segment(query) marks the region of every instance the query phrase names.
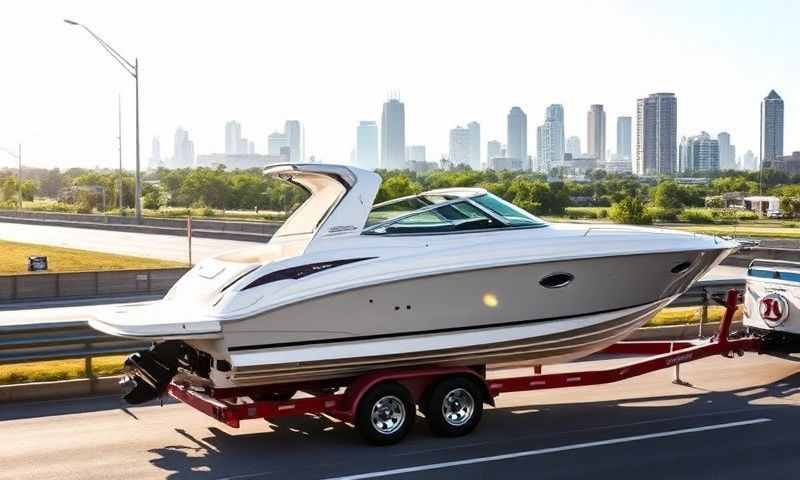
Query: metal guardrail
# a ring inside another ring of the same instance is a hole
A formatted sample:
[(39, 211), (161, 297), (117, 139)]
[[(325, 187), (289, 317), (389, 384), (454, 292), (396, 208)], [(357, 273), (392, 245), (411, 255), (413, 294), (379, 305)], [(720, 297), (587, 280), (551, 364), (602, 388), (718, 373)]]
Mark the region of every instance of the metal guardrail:
[[(5, 364), (40, 361), (84, 358), (86, 363), (85, 373), (91, 378), (92, 373), (91, 359), (98, 356), (129, 353), (149, 346), (149, 342), (110, 336), (94, 330), (84, 321), (72, 321), (0, 326), (0, 364)], [(701, 323), (698, 331), (702, 332), (702, 325), (708, 321), (708, 307), (714, 305), (714, 296), (725, 294), (730, 288), (743, 289), (745, 283), (744, 279), (723, 279), (697, 282), (692, 288), (670, 305), (672, 307), (702, 307)]]

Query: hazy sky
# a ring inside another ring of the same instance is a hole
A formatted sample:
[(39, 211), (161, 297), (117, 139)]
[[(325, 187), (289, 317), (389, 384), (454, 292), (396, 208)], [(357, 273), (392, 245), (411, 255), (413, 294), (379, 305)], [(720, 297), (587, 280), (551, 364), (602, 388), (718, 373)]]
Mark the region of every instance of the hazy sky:
[[(759, 101), (774, 87), (786, 102), (785, 151), (800, 150), (800, 64), (797, 60), (800, 1), (500, 1), (261, 1), (191, 2), (138, 0), (122, 2), (29, 1), (3, 3), (0, 16), (0, 146), (13, 147), (21, 140), (27, 164), (39, 166), (116, 166), (117, 93), (123, 96), (123, 145), (126, 168), (133, 165), (133, 80), (81, 29), (64, 24), (61, 18), (72, 18), (86, 24), (124, 55), (141, 60), (142, 161), (146, 166), (152, 136), (162, 137), (162, 155), (171, 156), (173, 132), (179, 124), (188, 130), (199, 154), (224, 151), (224, 122), (236, 118), (259, 151), (266, 151), (266, 137), (288, 118), (304, 121), (308, 151), (328, 162), (348, 162), (358, 120), (379, 120), (381, 104), (391, 91), (398, 91), (406, 106), (407, 144), (426, 144), (430, 160), (447, 151), (449, 129), (476, 119), (482, 126), (482, 144), (493, 138), (505, 142), (505, 116), (512, 105), (520, 105), (528, 114), (529, 152), (535, 152), (535, 130), (548, 103), (564, 104), (567, 135), (578, 135), (586, 146), (586, 111), (591, 103), (604, 103), (608, 120), (607, 145), (614, 150), (616, 115), (635, 115), (636, 98), (659, 90), (678, 94), (678, 135), (729, 130), (740, 155), (747, 149), (758, 150)], [(0, 153), (0, 167), (15, 161)]]

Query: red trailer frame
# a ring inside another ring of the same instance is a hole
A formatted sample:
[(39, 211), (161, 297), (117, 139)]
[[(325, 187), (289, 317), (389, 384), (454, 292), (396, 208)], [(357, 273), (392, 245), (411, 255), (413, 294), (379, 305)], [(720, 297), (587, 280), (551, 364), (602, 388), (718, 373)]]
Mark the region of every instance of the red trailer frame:
[[(669, 367), (677, 368), (681, 364), (714, 355), (732, 356), (747, 351), (761, 352), (762, 342), (760, 338), (751, 336), (730, 339), (730, 326), (739, 301), (739, 292), (730, 289), (726, 298), (726, 309), (718, 334), (709, 340), (699, 341), (625, 341), (614, 344), (602, 352), (610, 354), (654, 355), (622, 366), (607, 369), (565, 373), (541, 374), (541, 367), (535, 367), (533, 375), (486, 380), (484, 368), (422, 366), (375, 371), (354, 377), (324, 383), (320, 382), (279, 386), (286, 389), (310, 392), (312, 396), (287, 400), (250, 400), (259, 393), (274, 391), (275, 386), (199, 390), (171, 383), (167, 390), (171, 396), (232, 427), (239, 427), (240, 421), (247, 419), (266, 419), (307, 414), (326, 414), (347, 422), (354, 420), (360, 400), (370, 388), (382, 382), (393, 381), (401, 384), (410, 391), (416, 403), (420, 405), (428, 388), (445, 377), (459, 376), (472, 378), (482, 386), (486, 403), (493, 404), (495, 397), (502, 393), (603, 384), (619, 381)], [(324, 393), (340, 387), (344, 387), (343, 393)]]

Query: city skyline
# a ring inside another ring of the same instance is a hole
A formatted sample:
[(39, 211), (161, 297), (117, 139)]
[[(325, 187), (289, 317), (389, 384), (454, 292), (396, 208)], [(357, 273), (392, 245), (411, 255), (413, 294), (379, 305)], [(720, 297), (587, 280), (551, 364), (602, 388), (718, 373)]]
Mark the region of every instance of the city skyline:
[[(745, 2), (619, 2), (615, 8), (579, 1), (560, 2), (557, 6), (499, 2), (491, 8), (467, 8), (456, 11), (459, 27), (483, 32), (475, 49), (453, 51), (444, 42), (385, 35), (385, 17), (391, 12), (394, 30), (413, 23), (432, 29), (451, 28), (441, 22), (455, 13), (446, 3), (430, 5), (410, 2), (404, 9), (389, 12), (386, 6), (349, 3), (334, 5), (299, 1), (288, 4), (188, 5), (147, 3), (120, 6), (101, 3), (38, 2), (20, 5), (0, 33), (0, 42), (20, 47), (3, 51), (4, 65), (10, 65), (0, 96), (0, 145), (25, 144), (26, 163), (35, 166), (116, 166), (116, 97), (123, 94), (123, 160), (125, 168), (133, 167), (133, 91), (131, 83), (96, 44), (62, 24), (65, 17), (83, 21), (125, 55), (139, 58), (141, 64), (142, 150), (145, 154), (150, 138), (161, 137), (163, 152), (173, 152), (172, 133), (179, 124), (191, 132), (197, 152), (224, 152), (218, 125), (233, 118), (245, 125), (257, 151), (266, 151), (266, 136), (288, 118), (301, 118), (307, 129), (306, 151), (325, 161), (346, 163), (353, 144), (353, 127), (360, 119), (380, 119), (380, 104), (390, 90), (398, 90), (407, 107), (408, 141), (427, 146), (430, 159), (447, 152), (447, 129), (470, 117), (481, 123), (483, 138), (505, 139), (505, 114), (513, 104), (534, 115), (528, 138), (547, 104), (558, 103), (565, 108), (565, 135), (584, 138), (585, 113), (589, 104), (602, 103), (609, 118), (635, 115), (636, 100), (650, 92), (673, 91), (682, 99), (678, 121), (680, 137), (702, 131), (730, 133), (740, 151), (759, 151), (758, 103), (773, 87), (784, 98), (786, 114), (784, 153), (800, 148), (800, 130), (792, 128), (792, 112), (800, 112), (799, 68), (792, 62), (793, 24), (800, 6), (777, 1), (756, 5)], [(509, 68), (501, 78), (491, 72), (457, 80), (431, 72), (488, 58)], [(294, 38), (299, 24), (328, 38), (323, 46), (303, 38), (286, 45), (285, 38)], [(553, 37), (563, 40), (538, 54), (534, 65), (517, 59), (533, 45), (547, 44)], [(691, 7), (695, 19), (725, 18), (719, 22), (684, 22), (681, 12)], [(595, 30), (601, 24), (604, 30), (588, 45), (576, 32)], [(551, 18), (572, 18), (570, 37)], [(258, 26), (265, 17), (285, 19), (264, 32)], [(540, 76), (537, 65), (550, 65), (557, 75)], [(603, 78), (586, 84), (586, 71), (603, 73)], [(356, 54), (343, 54), (354, 41), (363, 46)], [(606, 138), (615, 139), (614, 122), (608, 121)], [(252, 60), (266, 54), (270, 56), (269, 67)], [(360, 11), (358, 19), (340, 13), (347, 9)], [(0, 158), (0, 166), (13, 166), (13, 158)], [(222, 65), (237, 65), (235, 76)], [(363, 42), (363, 38), (383, 38), (383, 42)], [(193, 22), (181, 21), (189, 9)], [(400, 60), (385, 51), (403, 52)], [(329, 19), (342, 17), (334, 29)], [(571, 58), (587, 58), (586, 63), (571, 62)]]

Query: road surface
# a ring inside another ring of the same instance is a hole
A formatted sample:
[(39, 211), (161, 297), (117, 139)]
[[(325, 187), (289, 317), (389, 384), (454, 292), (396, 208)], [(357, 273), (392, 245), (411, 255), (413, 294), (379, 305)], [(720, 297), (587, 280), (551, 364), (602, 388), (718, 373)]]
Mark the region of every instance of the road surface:
[[(95, 229), (88, 229), (42, 225), (31, 225), (0, 222), (0, 240), (48, 245), (127, 255), (185, 262), (188, 261), (188, 241), (186, 237), (171, 235), (151, 234)], [(193, 262), (196, 263), (201, 260), (228, 250), (243, 248), (260, 244), (255, 242), (205, 238), (193, 238), (192, 243)]]
[[(383, 478), (401, 479), (528, 478), (546, 479), (589, 478), (686, 478), (709, 479), (797, 478), (800, 462), (797, 426), (800, 422), (800, 362), (748, 354), (738, 359), (710, 358), (682, 366), (682, 375), (693, 387), (672, 384), (669, 369), (614, 384), (502, 395), (496, 408), (489, 408), (478, 430), (463, 438), (447, 439), (432, 437), (421, 417), (411, 435), (400, 445), (381, 448), (366, 446), (350, 426), (327, 418), (307, 417), (272, 423), (256, 420), (243, 422), (240, 429), (231, 429), (180, 403), (124, 409), (114, 398), (7, 405), (0, 407), (0, 479), (34, 478), (41, 479), (230, 479)], [(616, 362), (606, 360), (572, 364), (559, 369), (595, 368)]]
[[(179, 236), (150, 234), (51, 226), (5, 223), (0, 223), (0, 240), (34, 243), (130, 255), (168, 260), (188, 261), (187, 239)], [(195, 263), (207, 257), (229, 250), (249, 247), (260, 243), (217, 239), (195, 238), (193, 242), (193, 262)], [(719, 278), (744, 277), (744, 268), (720, 266), (708, 273), (707, 278)]]

